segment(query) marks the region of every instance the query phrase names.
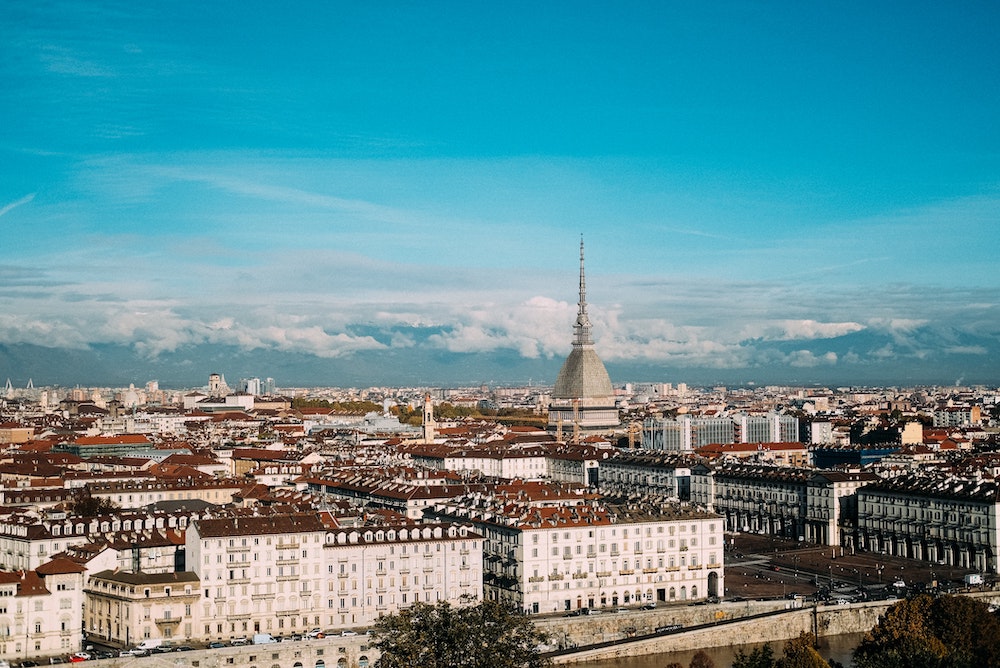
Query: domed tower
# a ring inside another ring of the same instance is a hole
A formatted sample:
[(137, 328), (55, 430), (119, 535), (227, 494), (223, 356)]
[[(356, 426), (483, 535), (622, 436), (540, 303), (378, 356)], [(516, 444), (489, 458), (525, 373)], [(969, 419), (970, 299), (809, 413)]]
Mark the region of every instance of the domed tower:
[(549, 409), (548, 422), (550, 428), (563, 429), (572, 428), (575, 434), (582, 432), (605, 432), (618, 427), (620, 423), (611, 382), (603, 363), (595, 351), (591, 325), (587, 311), (583, 240), (581, 239), (578, 313), (574, 327), (575, 333), (571, 351), (557, 376)]

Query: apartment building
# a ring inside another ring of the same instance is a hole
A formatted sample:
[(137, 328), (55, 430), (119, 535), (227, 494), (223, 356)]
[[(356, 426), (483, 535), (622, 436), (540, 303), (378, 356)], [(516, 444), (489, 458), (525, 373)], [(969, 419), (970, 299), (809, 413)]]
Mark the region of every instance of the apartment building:
[(452, 525), (435, 523), (335, 529), (328, 532), (325, 547), (326, 568), (325, 615), (320, 623), (326, 628), (345, 628), (370, 625), (382, 616), (396, 613), (401, 609), (418, 602), (433, 604), (446, 600), (455, 605), (477, 602), (483, 598), (483, 537), (469, 525)]
[(672, 419), (655, 418), (643, 421), (642, 438), (642, 448), (654, 450), (688, 452), (712, 444), (749, 443), (772, 443), (797, 441), (799, 437), (798, 421), (796, 417), (771, 412), (765, 415), (738, 414), (726, 416), (715, 415), (707, 416), (682, 415)]
[(198, 628), (200, 591), (198, 574), (191, 572), (175, 572), (155, 573), (120, 571), (114, 569), (91, 574), (85, 588), (85, 629), (91, 635), (113, 645), (131, 647), (145, 639), (157, 638), (169, 640), (191, 638)]
[(489, 599), (505, 601), (530, 614), (635, 604), (644, 602), (690, 600), (720, 595), (724, 590), (723, 559), (723, 519), (716, 514), (678, 504), (577, 504), (541, 506), (529, 502), (474, 495), (436, 506), (428, 515), (437, 519), (470, 523), (484, 535), (484, 595)]
[(693, 467), (691, 478), (691, 502), (701, 504), (724, 516), (727, 530), (775, 535), (823, 545), (840, 546), (854, 545), (857, 525), (859, 490), (881, 479), (871, 471), (821, 470), (797, 467), (728, 462), (716, 466), (700, 464)]
[(188, 523), (188, 515), (181, 513), (150, 513), (130, 512), (92, 518), (71, 517), (61, 512), (42, 518), (29, 514), (9, 514), (0, 524), (0, 568), (11, 570), (35, 570), (55, 555), (72, 547), (90, 543), (115, 544), (121, 548), (122, 567), (149, 570), (174, 569), (179, 534)]
[(982, 409), (977, 405), (969, 406), (950, 406), (939, 410), (935, 410), (933, 414), (933, 427), (940, 427), (979, 426), (982, 422)]
[(653, 452), (646, 450), (637, 450), (619, 454), (600, 463), (600, 488), (604, 493), (614, 495), (624, 495), (633, 494), (671, 498), (681, 500), (690, 500), (690, 468), (700, 462), (698, 459), (674, 453)]
[(83, 601), (83, 568), (64, 559), (50, 561), (37, 570), (0, 571), (0, 658), (7, 661), (22, 660), (39, 655), (67, 653), (80, 651)]
[(1000, 506), (1000, 487), (994, 478), (966, 477), (923, 471), (881, 480), (858, 490), (858, 538), (861, 546), (870, 551), (945, 564), (994, 574), (1000, 572), (997, 555), (1000, 544), (1000, 525), (998, 521)]
[(418, 601), (433, 603), (446, 599), (456, 606), (482, 598), (482, 543), (480, 535), (467, 526), (425, 525), (404, 521), (376, 526), (342, 527), (331, 517), (314, 513), (213, 518), (194, 521), (186, 533), (189, 568), (201, 579), (200, 626), (193, 636), (204, 640), (225, 639), (257, 633), (280, 635), (307, 631), (312, 628), (334, 629), (370, 625), (382, 615), (391, 614)]

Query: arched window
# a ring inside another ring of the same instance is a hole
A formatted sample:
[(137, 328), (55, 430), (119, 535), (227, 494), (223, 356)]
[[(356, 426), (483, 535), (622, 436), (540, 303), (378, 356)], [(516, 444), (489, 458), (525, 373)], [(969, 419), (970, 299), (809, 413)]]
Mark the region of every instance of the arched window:
[(369, 661), (367, 656), (366, 655), (362, 655), (359, 659), (359, 668), (369, 668)]

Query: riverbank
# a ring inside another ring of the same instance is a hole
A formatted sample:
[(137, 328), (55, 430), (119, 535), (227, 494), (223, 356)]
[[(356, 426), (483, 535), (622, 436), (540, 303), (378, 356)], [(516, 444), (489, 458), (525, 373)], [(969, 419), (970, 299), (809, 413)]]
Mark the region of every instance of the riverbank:
[[(574, 664), (574, 668), (661, 668), (665, 665), (675, 662), (687, 667), (697, 650), (686, 650), (635, 657), (626, 657)], [(829, 636), (821, 641), (818, 650), (824, 659), (837, 661), (846, 667), (852, 666), (852, 652), (864, 635), (863, 633)], [(708, 647), (703, 650), (715, 664), (716, 668), (730, 668), (739, 650), (748, 652), (766, 643), (753, 643), (753, 644), (719, 647)], [(769, 643), (776, 656), (781, 654), (783, 643)]]

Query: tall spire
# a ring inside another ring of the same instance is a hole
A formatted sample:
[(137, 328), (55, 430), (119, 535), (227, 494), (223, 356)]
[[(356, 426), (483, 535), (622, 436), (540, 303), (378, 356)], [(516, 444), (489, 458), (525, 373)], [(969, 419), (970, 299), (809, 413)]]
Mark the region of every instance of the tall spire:
[(574, 347), (581, 346), (593, 345), (592, 332), (592, 327), (587, 312), (584, 260), (584, 242), (581, 234), (580, 249), (580, 268), (578, 314), (575, 326), (575, 339), (573, 343)]

